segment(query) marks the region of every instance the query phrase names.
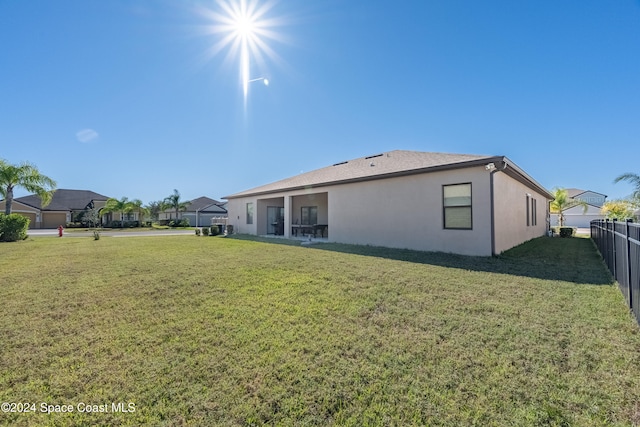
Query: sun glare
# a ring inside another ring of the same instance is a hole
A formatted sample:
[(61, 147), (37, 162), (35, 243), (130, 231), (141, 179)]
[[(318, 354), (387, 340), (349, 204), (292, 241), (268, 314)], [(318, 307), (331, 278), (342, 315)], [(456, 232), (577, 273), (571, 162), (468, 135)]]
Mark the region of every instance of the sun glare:
[(268, 14), (274, 5), (273, 1), (260, 2), (259, 0), (217, 0), (218, 11), (206, 10), (201, 13), (214, 22), (209, 28), (208, 33), (217, 35), (221, 38), (210, 48), (209, 54), (213, 56), (224, 50), (228, 50), (227, 59), (239, 60), (239, 75), (246, 107), (248, 91), (251, 82), (261, 80), (268, 86), (268, 80), (262, 74), (266, 68), (266, 56), (270, 59), (278, 59), (277, 55), (268, 44), (266, 40), (281, 40), (280, 36), (272, 29), (281, 24), (281, 19), (269, 18)]

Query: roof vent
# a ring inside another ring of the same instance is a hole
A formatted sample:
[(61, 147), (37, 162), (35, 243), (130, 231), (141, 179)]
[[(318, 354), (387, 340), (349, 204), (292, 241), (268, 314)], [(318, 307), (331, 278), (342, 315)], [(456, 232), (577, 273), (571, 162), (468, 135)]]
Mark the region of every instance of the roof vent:
[(380, 157), (384, 155), (381, 153), (379, 154), (373, 155), (365, 157), (365, 159), (369, 159), (377, 157)]
[(345, 161), (341, 162), (338, 163), (332, 165), (334, 166), (339, 166), (337, 165), (347, 164), (348, 162), (349, 161)]

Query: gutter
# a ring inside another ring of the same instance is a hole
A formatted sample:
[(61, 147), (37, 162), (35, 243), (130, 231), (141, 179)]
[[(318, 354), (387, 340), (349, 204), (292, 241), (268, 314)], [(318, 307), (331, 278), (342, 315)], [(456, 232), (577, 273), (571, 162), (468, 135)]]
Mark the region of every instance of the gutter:
[[(503, 171), (507, 168), (508, 163), (506, 158), (502, 158), (501, 162), (502, 164), (500, 168), (493, 168), (490, 172), (489, 178), (490, 182), (490, 211), (491, 221), (490, 225), (491, 241), (491, 255), (496, 257), (495, 242), (495, 218), (494, 211), (495, 213), (494, 186), (494, 175), (496, 172)], [(485, 167), (489, 168), (490, 163)]]

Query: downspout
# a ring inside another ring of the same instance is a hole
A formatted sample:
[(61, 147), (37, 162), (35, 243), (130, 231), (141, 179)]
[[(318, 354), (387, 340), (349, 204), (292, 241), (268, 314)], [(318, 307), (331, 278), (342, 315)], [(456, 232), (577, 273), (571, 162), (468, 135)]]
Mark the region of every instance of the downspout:
[(495, 241), (495, 216), (494, 183), (494, 175), (496, 172), (503, 171), (507, 168), (507, 162), (503, 158), (502, 162), (502, 166), (500, 169), (494, 168), (490, 171), (490, 208), (491, 222), (490, 226), (491, 238), (491, 256), (496, 256)]

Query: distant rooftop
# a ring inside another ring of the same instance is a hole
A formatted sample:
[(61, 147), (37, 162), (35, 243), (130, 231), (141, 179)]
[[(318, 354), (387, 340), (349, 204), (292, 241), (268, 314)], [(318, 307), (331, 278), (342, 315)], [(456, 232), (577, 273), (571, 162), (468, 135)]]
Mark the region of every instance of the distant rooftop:
[(58, 189), (53, 195), (51, 202), (43, 208), (41, 200), (37, 195), (32, 195), (16, 198), (14, 200), (29, 206), (46, 211), (58, 211), (83, 210), (92, 201), (105, 201), (110, 198), (92, 191), (84, 190)]

